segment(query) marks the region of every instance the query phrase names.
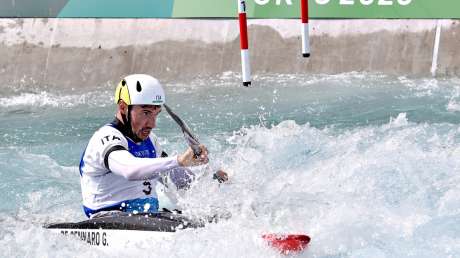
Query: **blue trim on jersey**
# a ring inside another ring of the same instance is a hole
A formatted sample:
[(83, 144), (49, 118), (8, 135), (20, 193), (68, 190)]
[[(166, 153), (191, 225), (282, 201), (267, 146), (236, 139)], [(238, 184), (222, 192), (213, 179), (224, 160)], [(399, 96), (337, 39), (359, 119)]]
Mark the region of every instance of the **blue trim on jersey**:
[(159, 203), (157, 198), (146, 198), (142, 199), (138, 198), (139, 199), (128, 200), (121, 202), (117, 204), (99, 209), (94, 210), (84, 206), (83, 207), (84, 212), (88, 218), (92, 215), (102, 211), (111, 211), (116, 210), (124, 212), (137, 213), (147, 212), (148, 213), (153, 213), (158, 212), (159, 208)]
[(84, 175), (83, 174), (83, 170), (82, 170), (85, 164), (83, 159), (85, 155), (87, 147), (85, 147), (85, 149), (81, 157), (80, 164), (79, 163), (79, 168), (80, 176)]
[[(150, 138), (150, 136), (146, 139), (139, 143), (136, 143), (122, 133), (128, 143), (128, 150), (133, 156), (141, 158), (156, 158), (157, 156), (156, 150)], [(116, 124), (112, 123), (108, 124), (108, 125), (120, 131), (121, 132), (119, 128), (117, 128)]]
[(134, 156), (140, 158), (156, 158), (157, 156), (155, 148), (149, 136), (148, 138), (139, 143), (134, 143), (131, 139), (127, 138), (128, 142), (128, 146), (129, 150), (128, 151)]

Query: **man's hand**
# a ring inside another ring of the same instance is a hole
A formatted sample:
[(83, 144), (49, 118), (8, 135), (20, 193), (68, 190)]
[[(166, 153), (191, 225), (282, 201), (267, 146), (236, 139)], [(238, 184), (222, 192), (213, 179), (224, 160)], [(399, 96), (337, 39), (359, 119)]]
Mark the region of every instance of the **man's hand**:
[(196, 157), (195, 156), (193, 150), (189, 147), (183, 154), (179, 155), (177, 159), (180, 166), (186, 167), (202, 165), (208, 163), (208, 152), (205, 146), (204, 145), (200, 145), (201, 152), (200, 156)]
[(222, 183), (228, 181), (228, 174), (222, 170), (218, 170), (218, 171), (214, 173), (213, 178), (214, 179), (218, 180), (219, 183)]

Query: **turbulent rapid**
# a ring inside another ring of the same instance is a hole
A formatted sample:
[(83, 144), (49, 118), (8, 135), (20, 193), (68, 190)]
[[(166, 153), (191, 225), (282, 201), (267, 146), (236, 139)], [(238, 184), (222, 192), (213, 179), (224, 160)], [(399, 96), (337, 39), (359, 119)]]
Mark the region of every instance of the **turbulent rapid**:
[[(267, 247), (259, 236), (266, 232), (307, 233), (312, 239), (309, 248), (298, 256), (325, 258), (460, 257), (460, 82), (458, 78), (443, 79), (395, 77), (377, 74), (352, 73), (336, 75), (261, 75), (254, 77), (254, 87), (241, 88), (238, 74), (226, 73), (219, 76), (197, 79), (189, 83), (170, 82), (165, 84), (168, 105), (181, 116), (210, 151), (210, 165), (195, 170), (202, 176), (179, 200), (179, 205), (190, 214), (231, 213), (231, 218), (201, 229), (179, 232), (172, 242), (145, 242), (134, 250), (116, 251), (98, 249), (53, 235), (42, 228), (44, 223), (83, 220), (78, 165), (82, 153), (92, 133), (102, 125), (111, 121), (115, 110), (112, 93), (114, 85), (95, 86), (90, 92), (68, 89), (38, 87), (19, 91), (9, 87), (0, 99), (1, 142), (0, 147), (0, 241), (3, 257), (123, 257), (130, 256), (151, 257), (281, 257), (279, 253)], [(163, 111), (154, 132), (160, 137), (162, 146), (171, 154), (181, 153), (187, 147), (177, 125)], [(229, 172), (230, 181), (219, 186), (206, 171), (222, 168)]]

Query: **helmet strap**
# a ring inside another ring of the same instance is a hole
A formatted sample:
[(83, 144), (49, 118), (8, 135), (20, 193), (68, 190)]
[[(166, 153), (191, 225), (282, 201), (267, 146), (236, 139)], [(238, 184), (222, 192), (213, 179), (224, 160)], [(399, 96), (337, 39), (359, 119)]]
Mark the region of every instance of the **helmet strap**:
[(132, 105), (128, 105), (128, 109), (127, 114), (126, 114), (122, 116), (123, 122), (125, 126), (125, 132), (126, 132), (128, 137), (135, 142), (140, 142), (142, 141), (134, 132), (131, 125), (131, 115)]
[(122, 117), (123, 122), (125, 126), (125, 128), (131, 127), (130, 125), (129, 116), (130, 110), (130, 106), (128, 106), (128, 108), (127, 113), (123, 114)]

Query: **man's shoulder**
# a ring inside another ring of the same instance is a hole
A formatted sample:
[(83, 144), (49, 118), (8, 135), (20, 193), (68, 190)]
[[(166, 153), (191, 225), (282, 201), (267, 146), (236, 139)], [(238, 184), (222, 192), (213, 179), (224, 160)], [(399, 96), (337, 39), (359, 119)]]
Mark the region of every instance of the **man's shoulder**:
[[(126, 138), (124, 136), (118, 129), (114, 127), (110, 124), (106, 124), (98, 129), (93, 135), (91, 140), (89, 141), (92, 142), (101, 143), (102, 145), (106, 145), (106, 144), (111, 142), (116, 143), (122, 143), (126, 142)], [(121, 144), (124, 145), (126, 144)]]
[(108, 123), (110, 124), (106, 124), (98, 129), (94, 134), (97, 135), (101, 135), (109, 133), (111, 134), (115, 134), (123, 136), (122, 132), (112, 125), (113, 124)]

